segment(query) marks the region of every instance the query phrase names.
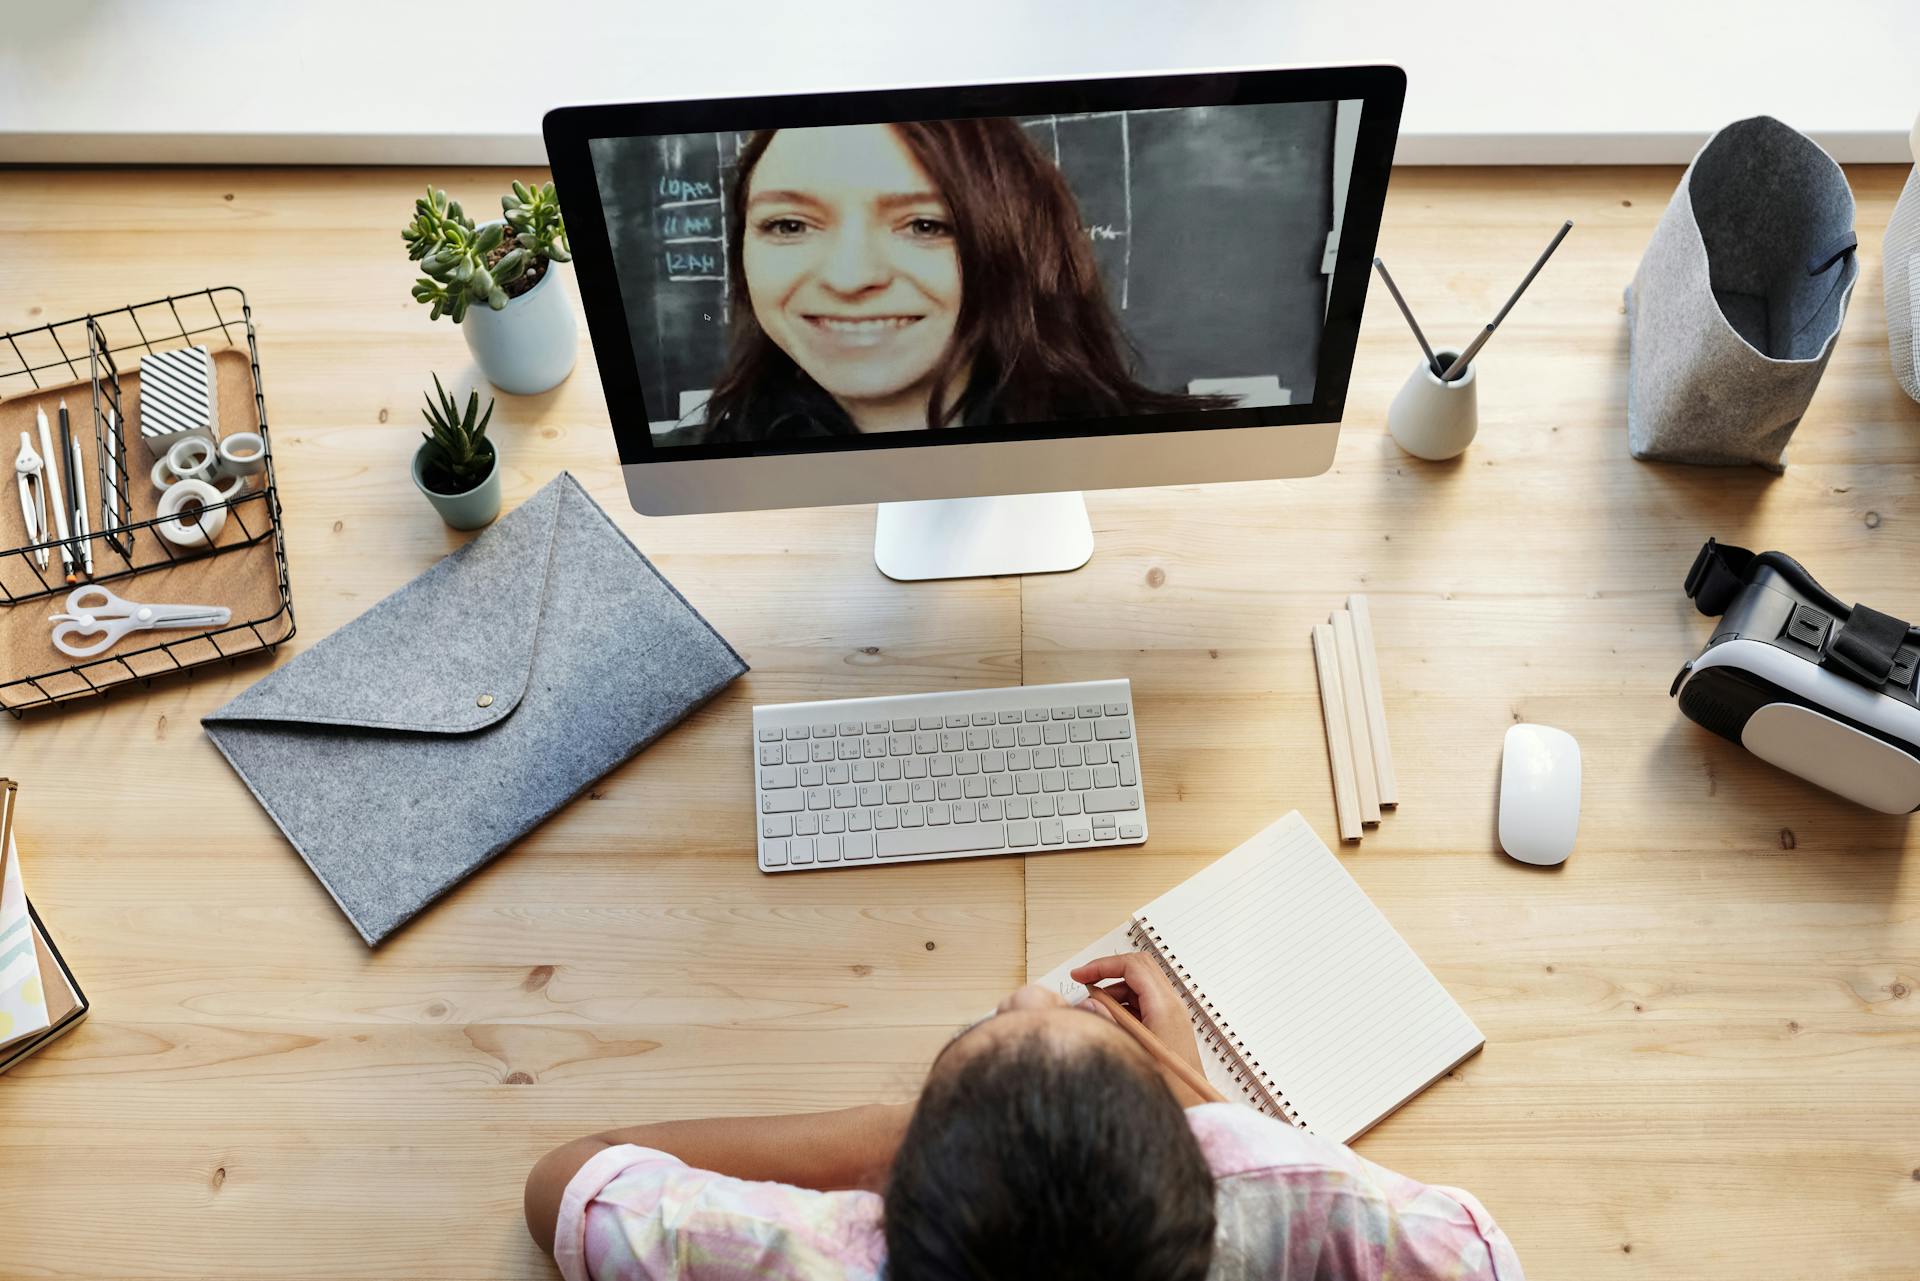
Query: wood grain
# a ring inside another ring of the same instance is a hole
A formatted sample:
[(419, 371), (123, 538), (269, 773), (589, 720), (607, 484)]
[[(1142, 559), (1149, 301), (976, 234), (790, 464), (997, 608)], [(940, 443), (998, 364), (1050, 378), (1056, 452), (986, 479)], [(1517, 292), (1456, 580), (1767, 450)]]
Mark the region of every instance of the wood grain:
[[(1290, 807), (1335, 832), (1308, 628), (1360, 590), (1373, 605), (1403, 805), (1342, 860), (1488, 1035), (1487, 1050), (1360, 1141), (1364, 1156), (1480, 1196), (1537, 1278), (1884, 1278), (1911, 1274), (1920, 1235), (1920, 884), (1911, 825), (1842, 804), (1681, 720), (1664, 691), (1707, 634), (1678, 587), (1703, 538), (1788, 549), (1843, 598), (1920, 611), (1920, 411), (1893, 383), (1884, 341), (1878, 245), (1903, 172), (1854, 169), (1864, 272), (1842, 339), (1781, 475), (1635, 464), (1625, 453), (1623, 288), (1679, 175), (1676, 169), (1399, 170), (1379, 247), (1436, 342), (1471, 334), (1562, 217), (1579, 225), (1480, 359), (1482, 430), (1463, 458), (1435, 465), (1404, 456), (1383, 431), (1384, 407), (1419, 354), (1382, 288), (1369, 302), (1334, 470), (1308, 479), (1090, 495), (1099, 548), (1086, 570), (1030, 579), (896, 585), (871, 566), (871, 508), (648, 520), (628, 512), (584, 328), (579, 370), (553, 394), (503, 399), (495, 420), (512, 504), (567, 467), (749, 661), (752, 674), (373, 953), (364, 948), (195, 723), (271, 666), (248, 659), (0, 726), (0, 771), (21, 779), (19, 850), (33, 896), (96, 1006), (83, 1028), (0, 1079), (0, 1275), (31, 1277), (551, 1277), (518, 1221), (521, 1179), (546, 1146), (615, 1123), (908, 1098), (942, 1038), (1035, 969), (1044, 970)], [(0, 329), (219, 283), (242, 285), (255, 312), (300, 626), (284, 657), (327, 635), (457, 545), (407, 479), (420, 394), (436, 369), (455, 391), (476, 377), (456, 329), (424, 319), (396, 233), (426, 179), (482, 206), (509, 176), (490, 170), (15, 171), (0, 222), (11, 252)], [(1144, 849), (762, 877), (753, 869), (745, 743), (752, 702), (1118, 676), (1132, 677), (1155, 839)], [(1588, 772), (1579, 849), (1561, 870), (1521, 868), (1496, 851), (1494, 791), (1503, 729), (1518, 718), (1563, 726), (1581, 740)]]

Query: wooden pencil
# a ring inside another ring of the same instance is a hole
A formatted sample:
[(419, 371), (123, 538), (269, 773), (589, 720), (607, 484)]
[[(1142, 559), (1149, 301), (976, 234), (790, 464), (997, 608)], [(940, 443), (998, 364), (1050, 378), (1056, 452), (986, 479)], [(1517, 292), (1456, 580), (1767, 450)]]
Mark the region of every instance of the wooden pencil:
[(1349, 596), (1348, 609), (1352, 616), (1359, 659), (1361, 679), (1381, 807), (1386, 808), (1397, 806), (1397, 779), (1390, 748), (1374, 631), (1367, 596), (1360, 594)]
[(1110, 1014), (1121, 1029), (1131, 1035), (1155, 1061), (1173, 1073), (1200, 1098), (1208, 1102), (1227, 1102), (1226, 1097), (1195, 1067), (1181, 1058), (1115, 998), (1098, 987), (1089, 986), (1089, 997)]
[(1371, 745), (1351, 615), (1344, 609), (1333, 612), (1329, 619), (1334, 631), (1335, 647), (1357, 785), (1361, 822), (1365, 825), (1377, 825), (1381, 819), (1380, 798)]
[(1357, 788), (1332, 624), (1315, 624), (1312, 630), (1312, 641), (1318, 677), (1333, 785), (1337, 822), (1342, 842), (1358, 842), (1362, 834)]

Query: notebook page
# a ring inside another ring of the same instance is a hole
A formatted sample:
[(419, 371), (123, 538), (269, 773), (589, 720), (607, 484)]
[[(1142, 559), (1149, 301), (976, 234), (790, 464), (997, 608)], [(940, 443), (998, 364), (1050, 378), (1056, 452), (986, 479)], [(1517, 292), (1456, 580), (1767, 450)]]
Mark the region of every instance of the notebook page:
[[(1076, 1004), (1086, 999), (1087, 988), (1071, 979), (1070, 974), (1074, 968), (1101, 957), (1140, 950), (1131, 936), (1131, 924), (1123, 924), (1083, 948), (1065, 962), (1038, 978), (1030, 976), (1029, 981), (1056, 991), (1071, 1003)], [(1236, 1099), (1258, 1108), (1260, 1103), (1256, 1096), (1234, 1079), (1230, 1068), (1217, 1055), (1206, 1051), (1204, 1034), (1199, 1019), (1190, 1013), (1196, 1039), (1202, 1047), (1201, 1058), (1204, 1075), (1227, 1099)]]
[(1351, 1141), (1484, 1044), (1481, 1033), (1363, 892), (1298, 812), (1292, 812), (1137, 913), (1188, 974), (1307, 1128), (1343, 1142)]

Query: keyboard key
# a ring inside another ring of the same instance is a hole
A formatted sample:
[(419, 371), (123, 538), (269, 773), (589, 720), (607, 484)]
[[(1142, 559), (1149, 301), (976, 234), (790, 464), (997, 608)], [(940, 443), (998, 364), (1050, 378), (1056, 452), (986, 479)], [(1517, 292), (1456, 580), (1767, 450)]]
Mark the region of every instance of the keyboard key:
[(781, 747), (777, 745), (762, 746), (759, 756), (760, 763), (763, 767), (782, 763), (783, 754)]
[(1119, 831), (1119, 838), (1123, 840), (1139, 840), (1144, 839), (1144, 825), (1137, 823), (1120, 824)]
[(910, 799), (914, 802), (929, 802), (935, 799), (935, 788), (932, 780), (923, 779), (912, 782), (910, 786)]
[(961, 799), (961, 781), (957, 778), (949, 777), (937, 781), (935, 793), (936, 799), (947, 801)]
[(1018, 821), (1007, 824), (1007, 841), (1014, 846), (1026, 846), (1038, 844), (1038, 823), (1031, 821)]
[(1125, 786), (1135, 786), (1139, 783), (1134, 761), (1130, 758), (1121, 762), (1118, 766), (1121, 784)]
[(895, 829), (898, 825), (898, 810), (891, 808), (875, 810), (872, 816), (873, 826), (876, 831)]
[(930, 759), (930, 772), (933, 778), (950, 778), (956, 773), (952, 756), (941, 755)]
[(857, 721), (843, 721), (838, 724), (837, 729), (838, 734), (844, 737), (861, 735), (863, 728), (862, 723)]
[(866, 721), (864, 727), (867, 734), (874, 735), (887, 733), (889, 728), (889, 722), (883, 719)]
[(862, 809), (857, 809), (847, 814), (846, 821), (849, 832), (861, 832), (868, 831), (871, 826), (870, 810)]
[(953, 729), (942, 731), (938, 737), (938, 750), (944, 753), (952, 753), (966, 750), (967, 744), (966, 734), (963, 730)]
[(1003, 749), (1015, 746), (1016, 740), (1016, 729), (1011, 726), (996, 726), (992, 731), (990, 737), (990, 745), (996, 749)]
[(1095, 791), (1084, 794), (1083, 803), (1087, 813), (1111, 813), (1136, 811), (1140, 808), (1138, 794), (1130, 789), (1120, 789)]
[(788, 842), (784, 840), (766, 841), (762, 849), (762, 865), (768, 867), (788, 866)]
[(963, 779), (963, 795), (969, 798), (982, 798), (988, 794), (988, 780), (984, 777), (977, 775)]
[(924, 757), (907, 757), (902, 763), (902, 770), (904, 777), (910, 780), (928, 777), (928, 763)]
[(1094, 768), (1092, 772), (1092, 785), (1097, 788), (1112, 788), (1119, 785), (1119, 776), (1118, 767), (1111, 765), (1102, 765)]
[(1096, 723), (1095, 732), (1096, 738), (1102, 741), (1125, 739), (1131, 737), (1131, 725), (1127, 718), (1103, 718)]
[(819, 819), (817, 815), (810, 812), (802, 812), (793, 816), (794, 832), (795, 836), (810, 836), (817, 835), (819, 831)]
[(1035, 708), (1025, 709), (1024, 716), (1024, 722), (1038, 722), (1048, 719), (1048, 714), (1045, 709)]
[(822, 813), (820, 820), (820, 830), (822, 834), (838, 834), (844, 831), (846, 826), (846, 812), (838, 810), (832, 810)]
[(870, 834), (849, 834), (843, 838), (843, 857), (847, 862), (870, 860), (874, 858), (874, 837)]
[(1028, 771), (1034, 767), (1034, 758), (1032, 749), (1023, 749), (1015, 748), (1007, 754), (1007, 769), (1016, 772)]
[(918, 729), (923, 730), (938, 730), (942, 724), (942, 718), (935, 716), (923, 716), (918, 719)]
[(1127, 715), (1127, 705), (1123, 703), (1108, 703), (1103, 706), (1103, 714), (1110, 717)]
[(979, 821), (1000, 821), (1004, 816), (1003, 804), (999, 799), (990, 798), (978, 802), (977, 813)]
[(951, 818), (950, 804), (945, 803), (934, 803), (925, 807), (925, 821), (929, 826), (949, 824)]
[(795, 838), (790, 844), (790, 854), (791, 862), (796, 865), (806, 865), (814, 863), (814, 850), (815, 838)]
[(1033, 750), (1032, 764), (1034, 768), (1043, 770), (1056, 768), (1059, 763), (1059, 747), (1044, 746)]
[(789, 742), (784, 744), (784, 762), (790, 764), (797, 764), (809, 760), (807, 745), (803, 742)]
[(757, 738), (760, 743), (775, 742), (780, 741), (780, 731), (773, 728), (759, 728), (757, 732)]
[(859, 785), (857, 795), (859, 804), (868, 808), (882, 804), (885, 800), (885, 789), (883, 785), (876, 783)]
[(786, 790), (762, 796), (762, 814), (789, 814), (805, 809), (805, 798), (803, 793), (797, 790)]
[(861, 739), (835, 739), (835, 756), (837, 760), (846, 761), (859, 759), (861, 755)]
[(976, 752), (987, 749), (990, 745), (991, 736), (988, 730), (982, 729), (968, 729), (965, 734), (965, 749), (971, 752)]
[(888, 748), (887, 739), (879, 736), (868, 736), (861, 739), (862, 748), (861, 753), (863, 759), (871, 761), (877, 760), (888, 755)]
[(1092, 838), (1092, 830), (1090, 824), (1084, 819), (1068, 820), (1065, 825), (1065, 837), (1067, 842), (1071, 844), (1088, 843)]
[(824, 766), (810, 763), (798, 767), (798, 778), (800, 786), (809, 788), (823, 785), (825, 781)]
[(830, 786), (836, 786), (851, 783), (851, 767), (845, 762), (837, 761), (827, 766), (825, 772), (826, 783)]
[(816, 841), (816, 858), (819, 863), (834, 863), (840, 861), (841, 853), (841, 838), (837, 836), (828, 837), (823, 835)]
[(1062, 820), (1056, 818), (1052, 818), (1041, 821), (1041, 843), (1048, 845), (1062, 844), (1065, 839)]
[(902, 757), (911, 755), (913, 748), (912, 734), (908, 733), (896, 733), (889, 736), (887, 740), (889, 755), (897, 757)]
[(1097, 832), (1103, 830), (1110, 836), (1118, 821), (1112, 814), (1102, 814), (1093, 816), (1092, 823)]
[(969, 717), (964, 714), (955, 714), (944, 717), (944, 726), (951, 729), (955, 728), (964, 729), (969, 723)]
[(902, 779), (902, 769), (901, 762), (891, 759), (876, 762), (876, 771), (879, 781), (888, 782)]
[(978, 823), (957, 827), (922, 828), (917, 831), (880, 832), (875, 835), (876, 852), (880, 858), (906, 857), (931, 854), (983, 852), (1004, 849), (1007, 843), (1002, 825), (997, 823)]
[(854, 763), (851, 769), (851, 781), (858, 785), (876, 781), (876, 770), (873, 762), (864, 760)]
[(991, 750), (981, 754), (981, 765), (982, 771), (991, 774), (1005, 771), (1008, 767), (1008, 753), (1004, 751)]
[(885, 784), (885, 800), (888, 805), (899, 805), (908, 802), (911, 798), (911, 785), (904, 781), (897, 781)]
[(952, 810), (953, 822), (957, 824), (968, 823), (976, 821), (977, 813), (974, 802), (967, 800), (958, 800), (953, 803)]
[(824, 740), (812, 742), (810, 759), (815, 762), (826, 762), (834, 759), (834, 742)]
[(1012, 794), (1014, 785), (1012, 775), (1002, 773), (992, 776), (989, 780), (989, 794), (995, 796), (1007, 796)]
[(1082, 746), (1070, 743), (1057, 749), (1059, 764), (1063, 767), (1078, 767), (1085, 764)]
[(1091, 771), (1085, 768), (1071, 768), (1066, 771), (1066, 781), (1069, 788), (1076, 791), (1088, 790), (1092, 786), (1091, 777)]
[(1033, 724), (1024, 724), (1018, 728), (1017, 737), (1017, 744), (1029, 747), (1039, 745), (1042, 740), (1042, 726)]
[(1076, 721), (1071, 724), (1069, 735), (1070, 741), (1076, 743), (1084, 743), (1094, 740), (1094, 733), (1093, 722), (1085, 721)]
[(781, 765), (761, 770), (760, 780), (762, 788), (770, 790), (797, 786), (797, 772), (796, 767)]
[(1089, 743), (1083, 749), (1084, 763), (1089, 766), (1109, 763), (1109, 749), (1105, 744), (1097, 743)]
[(971, 714), (970, 721), (972, 726), (980, 727), (991, 726), (994, 722), (994, 717), (992, 713), (979, 712)]
[(1083, 809), (1080, 793), (1068, 792), (1055, 798), (1058, 813), (1064, 816), (1081, 814)]
[(803, 726), (789, 726), (784, 731), (784, 738), (789, 741), (804, 740), (808, 734), (807, 728)]
[(997, 723), (1003, 725), (1017, 724), (1021, 719), (1021, 712), (1017, 710), (1002, 710), (997, 715)]
[(1051, 709), (1051, 719), (1057, 721), (1071, 720), (1075, 714), (1075, 708), (1071, 706), (1056, 706)]
[(1033, 798), (1030, 805), (1031, 816), (1035, 818), (1050, 818), (1056, 815), (1056, 805), (1053, 797), (1046, 795), (1040, 795)]
[(980, 768), (980, 762), (979, 753), (975, 752), (960, 753), (955, 759), (955, 772), (962, 776), (978, 775)]
[(1040, 778), (1043, 791), (1050, 793), (1057, 793), (1065, 790), (1066, 784), (1064, 771), (1055, 769), (1041, 771)]
[(896, 718), (891, 721), (891, 726), (894, 731), (910, 733), (916, 728), (915, 718), (907, 717), (905, 718)]
[(793, 835), (793, 818), (789, 815), (770, 815), (763, 819), (762, 828), (762, 836), (768, 838), (783, 838)]
[(1049, 744), (1061, 744), (1068, 741), (1070, 728), (1067, 723), (1050, 723), (1044, 727), (1044, 741)]
[(857, 790), (850, 785), (835, 786), (830, 789), (833, 807), (837, 809), (851, 808), (857, 801)]
[(1076, 709), (1076, 717), (1083, 719), (1090, 719), (1099, 717), (1103, 712), (1100, 704), (1079, 704)]
[(806, 805), (809, 810), (818, 811), (831, 808), (832, 800), (831, 791), (827, 788), (823, 786), (806, 789)]
[(1016, 793), (1022, 795), (1030, 795), (1037, 794), (1041, 788), (1038, 777), (1032, 774), (1016, 775), (1014, 780)]
[(835, 736), (836, 726), (831, 723), (816, 723), (811, 726), (811, 735), (815, 738), (831, 738)]

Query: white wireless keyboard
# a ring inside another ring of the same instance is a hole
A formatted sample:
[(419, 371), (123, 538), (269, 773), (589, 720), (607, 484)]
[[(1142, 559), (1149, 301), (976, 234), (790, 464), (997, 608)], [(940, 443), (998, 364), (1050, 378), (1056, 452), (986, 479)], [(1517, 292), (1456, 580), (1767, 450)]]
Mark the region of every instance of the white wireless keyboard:
[(1144, 843), (1148, 833), (1129, 680), (1118, 680), (759, 706), (753, 712), (759, 866), (766, 873)]

